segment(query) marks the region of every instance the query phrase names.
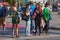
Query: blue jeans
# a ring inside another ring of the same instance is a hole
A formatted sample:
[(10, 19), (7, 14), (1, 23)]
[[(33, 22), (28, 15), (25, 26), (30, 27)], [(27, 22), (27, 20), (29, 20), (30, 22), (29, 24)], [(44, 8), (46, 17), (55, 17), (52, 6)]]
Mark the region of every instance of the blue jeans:
[(26, 35), (30, 35), (30, 23), (31, 25), (30, 17), (28, 21), (26, 21)]
[(35, 22), (34, 24), (34, 19), (31, 17), (30, 21), (31, 19), (31, 30), (34, 30)]

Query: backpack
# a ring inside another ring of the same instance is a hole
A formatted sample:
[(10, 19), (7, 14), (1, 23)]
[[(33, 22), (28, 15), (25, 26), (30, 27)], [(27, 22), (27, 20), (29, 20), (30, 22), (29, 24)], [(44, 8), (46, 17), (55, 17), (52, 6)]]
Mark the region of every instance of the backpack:
[(4, 17), (8, 14), (6, 14), (7, 12), (7, 8), (4, 6), (0, 8), (0, 17)]
[(22, 20), (28, 21), (29, 20), (29, 16), (26, 16), (26, 8), (25, 11), (22, 15)]
[(20, 11), (24, 13), (26, 12), (26, 7), (24, 6), (22, 6)]

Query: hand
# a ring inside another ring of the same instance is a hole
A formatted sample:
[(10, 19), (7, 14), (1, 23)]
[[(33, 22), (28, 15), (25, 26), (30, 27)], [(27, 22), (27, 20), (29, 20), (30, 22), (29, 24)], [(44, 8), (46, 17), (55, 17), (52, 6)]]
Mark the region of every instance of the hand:
[(34, 13), (34, 16), (36, 16), (36, 13)]
[(35, 11), (38, 13), (39, 13), (39, 11)]
[(32, 10), (29, 11), (32, 12)]
[(29, 15), (26, 11), (26, 16), (30, 16)]
[(20, 14), (20, 12), (17, 13)]
[(34, 14), (32, 17), (35, 18)]
[(29, 14), (26, 14), (26, 16), (29, 16)]

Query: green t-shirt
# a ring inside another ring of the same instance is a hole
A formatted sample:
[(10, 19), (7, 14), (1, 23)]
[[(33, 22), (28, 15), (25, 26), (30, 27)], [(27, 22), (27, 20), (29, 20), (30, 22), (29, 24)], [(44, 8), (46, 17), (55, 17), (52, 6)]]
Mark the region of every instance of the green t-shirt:
[(49, 17), (50, 13), (50, 10), (49, 9), (45, 7), (43, 11), (44, 15), (44, 17), (46, 21), (49, 20), (49, 19), (50, 15)]

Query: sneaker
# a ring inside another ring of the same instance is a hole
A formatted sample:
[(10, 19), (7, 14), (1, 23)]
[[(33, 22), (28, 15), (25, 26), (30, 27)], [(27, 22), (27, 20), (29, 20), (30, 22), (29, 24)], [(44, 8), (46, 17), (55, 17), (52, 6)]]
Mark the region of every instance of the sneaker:
[(18, 35), (15, 37), (20, 37)]
[(28, 36), (33, 36), (31, 34), (27, 34), (29, 35), (25, 35)]
[(46, 34), (48, 34), (48, 31), (46, 31)]

